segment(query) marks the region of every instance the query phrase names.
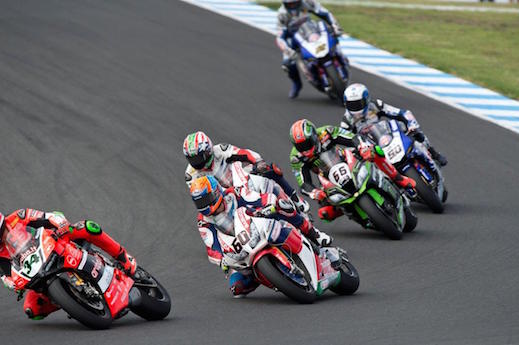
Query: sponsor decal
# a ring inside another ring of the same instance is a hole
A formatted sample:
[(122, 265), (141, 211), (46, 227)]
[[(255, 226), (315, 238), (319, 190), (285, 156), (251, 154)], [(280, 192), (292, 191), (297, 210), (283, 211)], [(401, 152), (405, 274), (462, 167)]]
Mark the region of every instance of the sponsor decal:
[(72, 267), (76, 267), (78, 264), (77, 260), (73, 256), (67, 255), (66, 260), (69, 266), (70, 265)]
[(96, 260), (93, 268), (91, 272), (91, 276), (96, 279), (99, 275), (99, 271), (102, 267), (102, 263), (99, 257), (95, 257)]

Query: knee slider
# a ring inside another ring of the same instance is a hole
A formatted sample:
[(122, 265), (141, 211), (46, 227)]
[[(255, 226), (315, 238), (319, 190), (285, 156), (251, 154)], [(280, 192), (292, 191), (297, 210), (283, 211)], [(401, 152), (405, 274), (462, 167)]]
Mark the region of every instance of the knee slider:
[(95, 235), (98, 235), (102, 233), (102, 230), (99, 224), (95, 222), (90, 220), (86, 220), (85, 223), (85, 227), (88, 233)]

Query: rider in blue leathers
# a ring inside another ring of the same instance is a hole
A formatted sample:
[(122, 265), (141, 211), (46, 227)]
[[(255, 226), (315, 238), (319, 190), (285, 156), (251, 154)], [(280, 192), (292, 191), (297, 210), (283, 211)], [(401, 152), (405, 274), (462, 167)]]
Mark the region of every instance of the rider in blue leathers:
[(308, 19), (309, 13), (311, 13), (326, 21), (332, 28), (336, 36), (340, 36), (343, 32), (333, 15), (316, 0), (282, 0), (282, 5), (278, 11), (278, 31), (276, 39), (276, 43), (282, 51), (283, 55), (282, 67), (287, 73), (292, 82), (292, 86), (289, 94), (289, 98), (296, 98), (302, 87), (302, 82), (296, 64), (297, 53), (292, 44), (293, 35), (297, 32), (300, 26)]

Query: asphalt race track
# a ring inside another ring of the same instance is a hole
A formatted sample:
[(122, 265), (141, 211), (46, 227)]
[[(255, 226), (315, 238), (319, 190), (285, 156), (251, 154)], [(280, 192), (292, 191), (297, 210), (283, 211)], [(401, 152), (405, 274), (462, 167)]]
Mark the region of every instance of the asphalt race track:
[(176, 0), (127, 1), (12, 1), (1, 2), (0, 19), (0, 132), (2, 157), (0, 210), (7, 212), (23, 207), (62, 211), (73, 221), (89, 217), (98, 221), (168, 287), (174, 302), (172, 315), (163, 322), (146, 322), (132, 314), (115, 322), (111, 330), (92, 333), (59, 311), (40, 322), (27, 320), (15, 296), (4, 289), (0, 292), (0, 344), (8, 344), (338, 344), (519, 344), (519, 240), (518, 225), (519, 136), (513, 133), (355, 69), (353, 79), (369, 84), (372, 93), (392, 104), (412, 108), (432, 142), (450, 158), (445, 173), (450, 195), (445, 214), (436, 216), (418, 205), (419, 221), (417, 231), (393, 242), (374, 232), (369, 232), (344, 219), (318, 226), (334, 235), (337, 244), (347, 249), (361, 276), (361, 286), (356, 296), (338, 297), (329, 292), (312, 306), (296, 305), (280, 294), (262, 287), (245, 299), (232, 300), (222, 273), (208, 262), (195, 223), (195, 210), (184, 184), (185, 161), (181, 147), (185, 134), (203, 128), (214, 140), (257, 149), (267, 160), (276, 161), (288, 173), (288, 130), (291, 123), (304, 115), (319, 124), (338, 124), (343, 111), (307, 85), (297, 101), (287, 100), (288, 81), (280, 69), (280, 57), (273, 36)]

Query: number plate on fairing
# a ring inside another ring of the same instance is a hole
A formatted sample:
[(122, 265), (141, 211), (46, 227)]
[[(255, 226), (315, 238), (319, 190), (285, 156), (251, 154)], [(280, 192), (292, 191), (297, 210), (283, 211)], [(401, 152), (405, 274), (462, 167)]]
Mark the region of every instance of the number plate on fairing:
[(21, 273), (25, 276), (29, 278), (33, 278), (40, 270), (43, 264), (43, 259), (38, 250), (27, 257), (24, 261), (22, 267)]
[(402, 160), (405, 154), (404, 148), (401, 139), (393, 137), (393, 141), (387, 146), (383, 148), (383, 150), (386, 156), (392, 164), (396, 164)]
[(352, 178), (351, 172), (347, 164), (345, 163), (339, 163), (331, 168), (329, 172), (328, 179), (333, 183), (339, 186), (342, 186)]

